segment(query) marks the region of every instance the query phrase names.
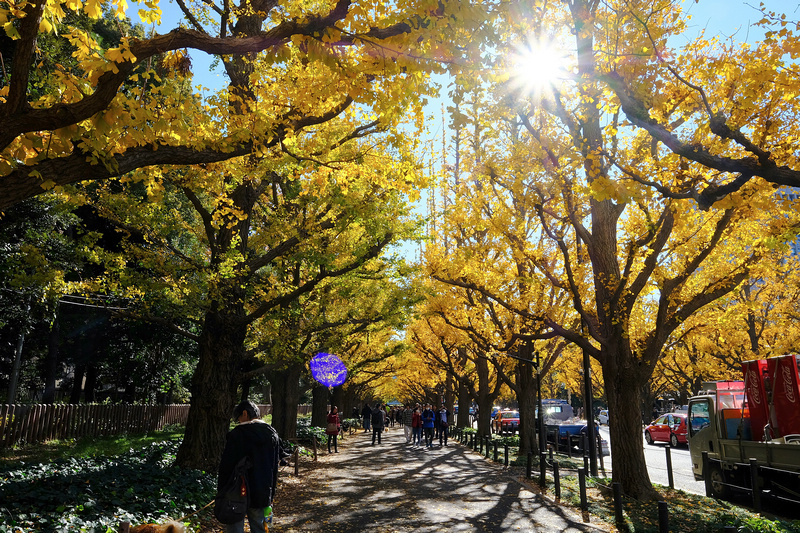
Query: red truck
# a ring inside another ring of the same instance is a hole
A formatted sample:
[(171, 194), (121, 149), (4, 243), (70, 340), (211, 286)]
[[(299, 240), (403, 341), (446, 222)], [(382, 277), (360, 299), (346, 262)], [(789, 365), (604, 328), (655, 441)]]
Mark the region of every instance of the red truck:
[[(696, 480), (709, 478), (711, 491), (716, 497), (728, 497), (731, 486), (749, 487), (750, 483), (750, 460), (755, 459), (760, 467), (757, 481), (761, 489), (800, 497), (799, 473), (800, 465), (800, 355), (788, 355), (762, 360), (747, 361), (742, 364), (743, 381), (721, 381), (704, 383), (701, 391), (689, 400), (688, 414), (690, 455)], [(703, 471), (702, 452), (708, 452), (708, 472)]]

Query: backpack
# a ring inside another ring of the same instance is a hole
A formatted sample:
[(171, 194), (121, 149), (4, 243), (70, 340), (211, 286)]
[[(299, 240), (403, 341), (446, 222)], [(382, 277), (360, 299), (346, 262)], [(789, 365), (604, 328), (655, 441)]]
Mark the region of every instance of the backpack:
[(384, 414), (382, 410), (378, 409), (377, 409), (372, 412), (372, 420), (371, 420), (373, 425), (383, 426), (384, 422)]
[(247, 513), (249, 505), (250, 493), (247, 479), (246, 472), (251, 466), (249, 459), (245, 456), (237, 463), (229, 480), (217, 495), (215, 501), (214, 514), (218, 521), (223, 524), (234, 524), (243, 521)]

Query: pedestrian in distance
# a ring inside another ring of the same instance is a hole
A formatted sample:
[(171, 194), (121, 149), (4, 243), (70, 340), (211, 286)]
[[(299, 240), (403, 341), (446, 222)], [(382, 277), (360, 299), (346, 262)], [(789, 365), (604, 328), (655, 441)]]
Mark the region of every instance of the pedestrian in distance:
[(372, 445), (375, 445), (377, 438), (377, 443), (381, 445), (381, 435), (383, 432), (385, 427), (386, 417), (385, 413), (382, 408), (380, 403), (376, 403), (374, 409), (372, 410), (371, 423), (373, 429), (372, 440)]
[(372, 411), (368, 404), (365, 401), (361, 414), (363, 421), (364, 433), (368, 432), (370, 429), (370, 422), (372, 414)]
[[(252, 401), (243, 401), (234, 408), (233, 417), (239, 424), (227, 433), (226, 442), (221, 459), (218, 474), (218, 494), (233, 476), (236, 465), (246, 457), (250, 465), (245, 474), (250, 493), (247, 517), (251, 533), (265, 533), (265, 520), (269, 518), (265, 513), (271, 514), (271, 505), (275, 495), (280, 457), (280, 439), (276, 431), (264, 421), (260, 419), (259, 409)], [(244, 519), (237, 523), (224, 525), (225, 533), (244, 533)]]
[(422, 432), (423, 430), (422, 425), (422, 421), (421, 412), (419, 404), (416, 405), (412, 412), (412, 446), (422, 446)]
[(437, 415), (437, 420), (440, 429), (439, 434), (439, 443), (440, 447), (447, 446), (450, 420), (450, 414), (443, 403)]
[(331, 453), (331, 444), (333, 444), (334, 452), (338, 454), (338, 437), (340, 430), (340, 423), (338, 411), (338, 406), (333, 406), (327, 417), (326, 435), (328, 436), (328, 453)]
[(413, 411), (410, 405), (406, 404), (402, 413), (402, 418), (404, 430), (404, 435), (406, 440), (406, 444), (410, 444), (412, 440), (413, 434), (413, 429), (412, 425), (413, 419)]
[(433, 442), (435, 418), (435, 414), (431, 404), (426, 404), (425, 408), (422, 412), (422, 421), (425, 438), (425, 444), (427, 448), (433, 448)]

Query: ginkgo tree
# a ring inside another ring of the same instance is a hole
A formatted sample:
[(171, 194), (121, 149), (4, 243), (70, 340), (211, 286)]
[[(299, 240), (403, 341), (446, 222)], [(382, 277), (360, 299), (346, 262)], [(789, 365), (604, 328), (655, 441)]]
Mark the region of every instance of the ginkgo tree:
[[(429, 93), (421, 84), (427, 73), (459, 55), (452, 38), (481, 39), (485, 8), (453, 1), (438, 3), (414, 0), (386, 5), (381, 2), (344, 0), (312, 2), (285, 0), (178, 3), (188, 25), (144, 38), (133, 33), (124, 36), (116, 46), (105, 47), (88, 28), (73, 23), (75, 14), (99, 19), (105, 11), (125, 19), (128, 3), (116, 0), (13, 0), (0, 6), (0, 23), (7, 38), (14, 40), (13, 57), (5, 59), (0, 101), (0, 209), (41, 192), (85, 180), (102, 180), (152, 165), (213, 163), (282, 145), (297, 132), (315, 126), (348, 107), (358, 105), (374, 109), (387, 104), (398, 109), (386, 89), (394, 85), (399, 103)], [(299, 55), (308, 67), (325, 64), (332, 72), (326, 94), (305, 90), (300, 79), (288, 74), (273, 100), (258, 76), (264, 64), (279, 65)], [(185, 94), (182, 87), (191, 74), (190, 49), (219, 56), (229, 79), (229, 90), (207, 100)], [(72, 49), (75, 61), (69, 64), (40, 62), (39, 36), (59, 39)], [(158, 0), (148, 1), (138, 14), (144, 23), (159, 22), (162, 14)], [(33, 85), (31, 73), (44, 64), (51, 70), (39, 74), (51, 89), (42, 95)], [(296, 96), (288, 106), (281, 96), (292, 92)]]
[[(670, 197), (656, 183), (685, 188), (687, 182), (712, 183), (717, 172), (662, 146), (629, 115), (626, 96), (613, 82), (626, 73), (633, 93), (660, 89), (648, 101), (650, 116), (670, 116), (676, 105), (657, 77), (659, 59), (641, 51), (668, 35), (679, 33), (684, 23), (677, 6), (669, 3), (619, 2), (603, 3), (577, 0), (562, 4), (552, 4), (506, 21), (506, 42), (524, 47), (534, 38), (561, 45), (566, 62), (560, 80), (552, 80), (548, 90), (531, 94), (514, 78), (512, 46), (500, 55), (495, 73), (507, 72), (493, 96), (484, 98), (479, 119), (460, 116), (481, 141), (470, 146), (469, 184), (483, 200), (473, 202), (475, 231), (491, 235), (507, 232), (509, 218), (494, 216), (500, 206), (526, 214), (529, 226), (537, 228), (518, 252), (496, 237), (494, 258), (521, 256), (536, 266), (528, 274), (546, 281), (569, 307), (569, 312), (536, 309), (519, 311), (531, 314), (534, 335), (543, 338), (559, 335), (599, 362), (614, 424), (609, 428), (615, 455), (614, 480), (620, 482), (626, 494), (643, 500), (657, 497), (649, 480), (640, 441), (640, 392), (649, 379), (671, 334), (697, 311), (736, 289), (781, 241), (792, 237), (798, 223), (797, 214), (761, 180), (751, 181), (709, 213), (702, 211), (692, 197)], [(461, 279), (509, 310), (514, 308), (510, 296), (494, 292), (484, 264), (461, 271)], [(721, 76), (694, 62), (698, 76)], [(646, 20), (650, 33), (642, 32), (641, 20)], [(698, 125), (687, 115), (687, 127)]]

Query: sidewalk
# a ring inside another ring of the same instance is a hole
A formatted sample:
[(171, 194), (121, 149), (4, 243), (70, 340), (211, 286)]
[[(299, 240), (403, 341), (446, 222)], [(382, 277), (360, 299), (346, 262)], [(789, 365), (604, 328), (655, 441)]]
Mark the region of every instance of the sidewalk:
[(485, 532), (532, 531), (599, 532), (607, 529), (583, 522), (580, 515), (543, 498), (499, 465), (452, 440), (447, 447), (429, 449), (407, 445), (401, 428), (396, 427), (382, 434), (382, 445), (371, 446), (371, 433), (358, 432), (339, 442), (339, 454), (324, 454), (319, 458), (329, 466), (292, 494), (292, 502), (282, 502), (280, 481), (275, 506), (275, 519), (270, 531), (274, 533), (309, 531), (334, 532)]

